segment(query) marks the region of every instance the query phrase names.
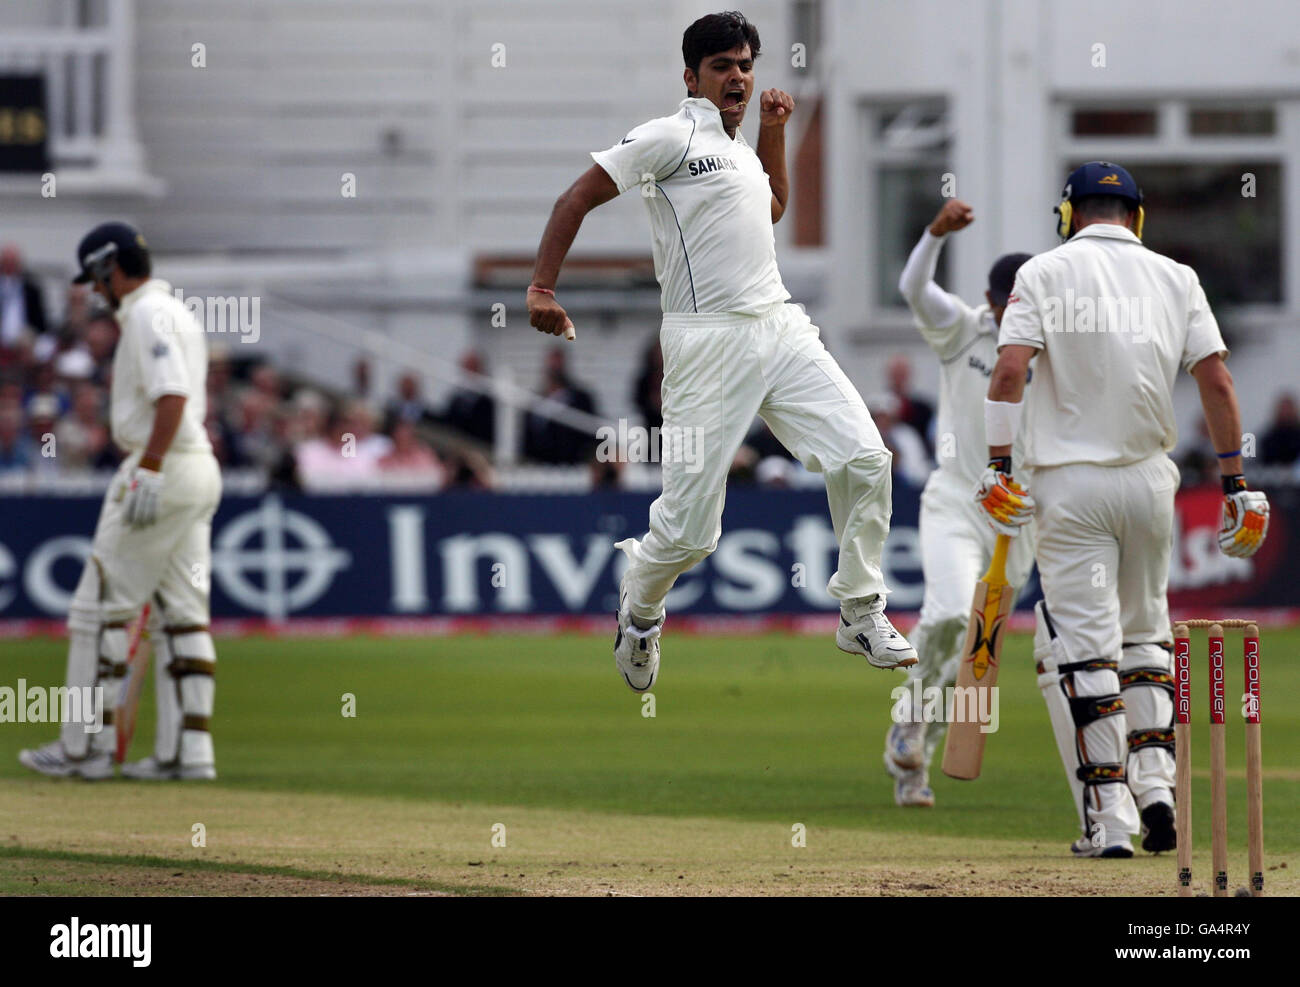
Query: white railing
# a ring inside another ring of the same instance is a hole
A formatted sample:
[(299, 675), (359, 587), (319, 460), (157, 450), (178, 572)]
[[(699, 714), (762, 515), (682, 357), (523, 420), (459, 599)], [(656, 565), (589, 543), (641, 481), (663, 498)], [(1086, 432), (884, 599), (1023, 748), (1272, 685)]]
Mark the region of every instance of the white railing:
[(134, 113), (134, 0), (116, 0), (103, 6), (104, 15), (102, 24), (43, 27), (0, 27), (0, 71), (39, 73), (46, 81), (50, 153), (55, 164), (117, 173), (142, 171), (142, 159)]

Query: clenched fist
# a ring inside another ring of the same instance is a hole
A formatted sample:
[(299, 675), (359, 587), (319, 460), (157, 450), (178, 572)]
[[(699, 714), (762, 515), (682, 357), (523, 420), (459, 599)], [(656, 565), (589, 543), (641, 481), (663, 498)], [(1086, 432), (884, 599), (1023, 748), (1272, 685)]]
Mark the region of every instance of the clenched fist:
[(575, 338), (574, 326), (563, 307), (559, 305), (553, 295), (530, 289), (526, 296), (530, 324), (539, 330), (557, 336), (562, 335), (571, 340)]
[(787, 123), (794, 108), (794, 101), (790, 94), (774, 88), (763, 91), (760, 96), (760, 126), (783, 126)]
[(951, 199), (945, 203), (936, 215), (929, 228), (929, 232), (934, 236), (939, 237), (951, 232), (959, 231), (969, 225), (974, 219), (973, 211), (969, 205), (957, 199)]

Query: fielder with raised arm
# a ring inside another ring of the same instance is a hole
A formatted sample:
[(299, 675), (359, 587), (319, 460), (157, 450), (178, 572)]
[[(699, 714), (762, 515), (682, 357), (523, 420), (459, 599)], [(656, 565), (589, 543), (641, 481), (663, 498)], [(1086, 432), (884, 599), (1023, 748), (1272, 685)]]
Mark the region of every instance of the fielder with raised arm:
[(554, 291), (562, 263), (586, 212), (630, 189), (638, 189), (650, 217), (656, 273), (662, 288), (663, 435), (700, 435), (704, 448), (691, 467), (679, 455), (663, 455), (663, 494), (651, 505), (648, 535), (619, 542), (630, 563), (622, 579), (615, 649), (616, 667), (629, 686), (640, 693), (652, 687), (657, 676), (666, 597), (678, 576), (711, 554), (719, 538), (728, 469), (756, 413), (807, 468), (824, 474), (840, 561), (827, 589), (841, 603), (837, 646), (883, 669), (915, 664), (916, 654), (884, 614), (886, 588), (880, 564), (891, 512), (890, 457), (859, 393), (822, 345), (817, 327), (792, 303), (777, 269), (773, 225), (785, 211), (788, 193), (784, 131), (795, 102), (775, 88), (761, 93), (758, 149), (752, 149), (738, 129), (754, 93), (754, 63), (760, 52), (759, 32), (740, 13), (703, 16), (683, 34), (684, 80), (688, 96), (675, 114), (640, 125), (612, 147), (592, 154), (596, 163), (558, 200), (542, 239), (527, 302), (533, 327), (558, 335), (571, 324)]
[(158, 722), (154, 755), (123, 767), (124, 776), (145, 780), (214, 779), (216, 775), (209, 721), (213, 710), (215, 651), (208, 629), (211, 521), (220, 499), (221, 478), (205, 428), (207, 353), (203, 329), (165, 281), (151, 277), (151, 260), (144, 237), (125, 223), (103, 223), (85, 236), (78, 247), (79, 283), (89, 282), (114, 310), (121, 332), (113, 360), (110, 411), (112, 438), (127, 455), (106, 492), (88, 558), (69, 607), (68, 687), (103, 687), (103, 728), (94, 734), (78, 722), (63, 724), (60, 739), (20, 754), (22, 764), (45, 775), (112, 778), (117, 732), (111, 718), (126, 669), (129, 622), (149, 601), (156, 621), (153, 637)]
[[(999, 530), (1014, 534), (1034, 516), (1038, 526), (1037, 562), (1046, 601), (1038, 603), (1034, 651), (1038, 676), (1083, 831), (1071, 851), (1084, 857), (1132, 857), (1131, 835), (1142, 829), (1142, 849), (1157, 853), (1175, 848), (1172, 641), (1166, 594), (1179, 472), (1167, 455), (1177, 442), (1172, 393), (1180, 367), (1195, 377), (1211, 437), (1220, 459), (1224, 496), (1220, 549), (1233, 557), (1251, 557), (1267, 535), (1269, 505), (1263, 493), (1247, 489), (1242, 473), (1240, 416), (1224, 343), (1195, 271), (1144, 247), (1140, 239), (1144, 217), (1141, 191), (1125, 168), (1095, 160), (1070, 174), (1057, 209), (1062, 245), (1023, 264), (1001, 325), (998, 358), (985, 405), (990, 462), (976, 495)], [(1033, 496), (1009, 478), (1012, 443), (1024, 430), (1024, 461), (1032, 470)], [(1021, 409), (1026, 370), (1035, 359), (1035, 384)]]
[[(982, 407), (996, 358), (998, 329), (1017, 269), (1031, 255), (1017, 252), (1000, 257), (989, 270), (986, 303), (973, 308), (935, 283), (934, 274), (946, 237), (975, 221), (971, 207), (956, 199), (945, 202), (911, 253), (900, 278), (899, 289), (913, 313), (918, 330), (940, 361), (941, 379), (936, 432), (937, 469), (928, 478), (921, 499), (920, 530), (924, 592), (919, 624), (909, 634), (920, 661), (909, 670), (908, 692), (894, 710), (898, 720), (887, 732), (884, 765), (894, 780), (894, 799), (899, 806), (932, 806), (935, 800), (928, 779), (931, 760), (944, 731), (943, 724), (926, 725), (910, 702), (916, 680), (921, 690), (947, 687), (955, 682), (975, 585), (991, 560), (996, 534), (969, 493), (980, 477), (987, 459)], [(1022, 588), (1034, 561), (1032, 525), (1008, 551), (1007, 576), (1012, 588)]]

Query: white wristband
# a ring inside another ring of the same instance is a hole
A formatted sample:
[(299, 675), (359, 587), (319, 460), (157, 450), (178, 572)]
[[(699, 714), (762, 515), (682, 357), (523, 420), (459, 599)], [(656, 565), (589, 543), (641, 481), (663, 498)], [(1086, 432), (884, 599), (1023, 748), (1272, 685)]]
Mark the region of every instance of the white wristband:
[(994, 401), (986, 398), (984, 404), (984, 412), (986, 441), (989, 446), (1013, 445), (1018, 432), (1023, 401), (1014, 403)]

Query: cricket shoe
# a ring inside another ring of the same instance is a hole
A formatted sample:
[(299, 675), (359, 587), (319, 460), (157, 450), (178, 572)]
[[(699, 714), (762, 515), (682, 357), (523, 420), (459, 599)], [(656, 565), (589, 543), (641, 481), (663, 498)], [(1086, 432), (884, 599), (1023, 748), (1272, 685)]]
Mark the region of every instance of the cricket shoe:
[(928, 784), (923, 770), (902, 773), (903, 775), (895, 778), (894, 789), (894, 799), (897, 806), (904, 807), (933, 807), (935, 803), (934, 793)]
[(35, 749), (25, 749), (19, 752), (19, 760), (25, 767), (51, 777), (77, 777), (88, 780), (103, 780), (113, 778), (115, 764), (109, 751), (92, 752), (84, 758), (78, 759), (70, 757), (66, 752), (61, 741), (56, 740)]
[(836, 636), (837, 646), (846, 653), (864, 656), (872, 666), (884, 669), (904, 668), (916, 664), (918, 659), (915, 650), (893, 626), (884, 612), (885, 602), (883, 595), (877, 594), (870, 597), (845, 601), (841, 606), (840, 624)]
[[(925, 723), (906, 720), (899, 723), (893, 723), (887, 733), (885, 749), (886, 766), (905, 771), (920, 769), (924, 761)], [(891, 774), (897, 774), (891, 770)]]
[(626, 606), (627, 598), (625, 590), (621, 595), (620, 607), (617, 615), (618, 627), (614, 648), (614, 655), (617, 669), (631, 689), (640, 693), (648, 691), (656, 682), (660, 661), (660, 633), (664, 618), (661, 616), (654, 627), (647, 629), (640, 628), (635, 625)]
[(1071, 846), (1071, 851), (1076, 857), (1089, 858), (1122, 859), (1131, 858), (1134, 854), (1130, 841), (1126, 840), (1119, 841), (1100, 846), (1094, 845), (1090, 837), (1084, 836), (1074, 842)]
[(151, 755), (121, 767), (123, 777), (134, 780), (151, 781), (201, 780), (215, 780), (217, 776), (214, 765), (183, 765), (179, 762), (160, 762), (155, 756)]
[(1144, 851), (1156, 853), (1174, 850), (1177, 846), (1174, 807), (1165, 802), (1154, 802), (1141, 811), (1142, 837), (1141, 846)]

